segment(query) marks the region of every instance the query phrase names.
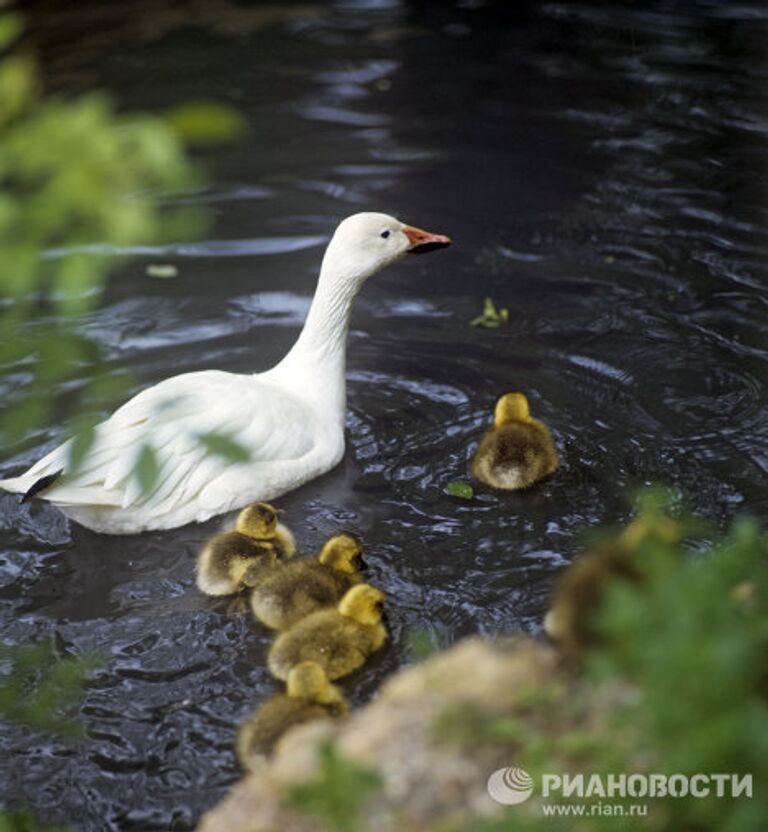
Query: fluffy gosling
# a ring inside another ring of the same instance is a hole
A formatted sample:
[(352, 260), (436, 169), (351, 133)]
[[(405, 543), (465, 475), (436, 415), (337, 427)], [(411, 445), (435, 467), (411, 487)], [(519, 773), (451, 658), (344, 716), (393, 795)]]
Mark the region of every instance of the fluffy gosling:
[(254, 586), (282, 558), (289, 558), (295, 553), (295, 541), (289, 529), (277, 520), (277, 510), (267, 503), (254, 503), (243, 509), (238, 516), (234, 530), (217, 534), (207, 542), (198, 556), (197, 567), (197, 586), (203, 593), (214, 596), (230, 595), (238, 592), (245, 587)]
[(253, 615), (266, 626), (278, 630), (284, 630), (311, 613), (324, 607), (335, 607), (350, 588), (362, 580), (357, 570), (362, 564), (362, 548), (358, 540), (350, 534), (340, 534), (332, 537), (324, 544), (316, 558), (306, 558), (289, 562), (271, 571), (253, 590), (250, 602)]
[(312, 720), (324, 718), (339, 718), (347, 715), (349, 707), (340, 690), (330, 683), (323, 669), (314, 662), (306, 661), (294, 666), (288, 674), (285, 693), (277, 694), (260, 705), (239, 729), (236, 745), (236, 754), (242, 767), (255, 772), (263, 766), (266, 757), (282, 734), (292, 727)]
[(514, 392), (503, 395), (496, 404), (493, 425), (482, 438), (472, 460), (471, 467), (473, 475), (479, 481), (494, 488), (506, 490), (515, 490), (527, 488), (555, 471), (559, 465), (558, 458), (550, 432), (545, 425), (530, 416), (528, 399), (522, 393)]
[(300, 620), (289, 629), (277, 636), (268, 654), (268, 668), (276, 678), (286, 679), (292, 667), (303, 661), (314, 661), (324, 669), (329, 679), (336, 679), (349, 674), (362, 665), (371, 654), (381, 648), (387, 639), (387, 632), (382, 622), (385, 595), (382, 591), (368, 584), (358, 584), (350, 589), (344, 596), (336, 609), (321, 609)]

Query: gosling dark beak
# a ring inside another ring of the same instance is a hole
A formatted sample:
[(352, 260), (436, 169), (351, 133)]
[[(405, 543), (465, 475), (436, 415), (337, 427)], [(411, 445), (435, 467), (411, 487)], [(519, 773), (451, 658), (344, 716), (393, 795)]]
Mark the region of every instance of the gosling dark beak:
[(431, 233), (418, 228), (405, 225), (402, 230), (408, 238), (411, 244), (406, 253), (416, 254), (420, 254), (449, 246), (451, 242), (450, 238), (444, 235)]
[(357, 563), (359, 569), (362, 570), (366, 569), (368, 565), (366, 561), (364, 559), (362, 555), (358, 555), (356, 559)]

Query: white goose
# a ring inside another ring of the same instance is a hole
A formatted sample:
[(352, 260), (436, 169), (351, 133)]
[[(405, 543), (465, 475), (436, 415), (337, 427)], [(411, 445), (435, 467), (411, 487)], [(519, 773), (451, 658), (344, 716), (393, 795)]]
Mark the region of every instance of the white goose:
[[(326, 249), (314, 298), (302, 332), (289, 353), (272, 369), (252, 376), (212, 370), (193, 372), (171, 377), (137, 394), (97, 427), (93, 445), (76, 475), (66, 477), (71, 441), (62, 444), (20, 476), (0, 481), (0, 487), (10, 491), (43, 498), (60, 507), (67, 516), (98, 532), (118, 534), (173, 528), (242, 507), (249, 502), (270, 500), (333, 468), (343, 457), (346, 398), (345, 387), (345, 345), (352, 302), (366, 278), (408, 253), (420, 253), (449, 245), (450, 238), (416, 229), (382, 213), (360, 213), (347, 218), (339, 225)], [(198, 437), (212, 432), (227, 435), (249, 451), (250, 461), (235, 463), (206, 452)], [(151, 444), (159, 464), (159, 475), (151, 494), (143, 494), (133, 470), (142, 447)]]

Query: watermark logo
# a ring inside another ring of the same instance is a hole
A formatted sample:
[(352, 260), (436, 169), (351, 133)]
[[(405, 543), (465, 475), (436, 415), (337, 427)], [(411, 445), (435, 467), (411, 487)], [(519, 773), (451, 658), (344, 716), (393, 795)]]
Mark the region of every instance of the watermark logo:
[(525, 801), (532, 795), (534, 788), (532, 777), (523, 769), (518, 767), (506, 767), (495, 771), (490, 776), (487, 783), (487, 789), (490, 796), (499, 803), (506, 805), (516, 805)]
[[(542, 773), (536, 790), (544, 801), (540, 805), (541, 812), (546, 815), (591, 816), (647, 816), (648, 803), (613, 803), (609, 801), (645, 798), (751, 798), (753, 794), (753, 778), (752, 774), (710, 773), (683, 774), (679, 773)], [(534, 791), (534, 781), (530, 774), (520, 767), (512, 766), (494, 771), (487, 780), (487, 789), (490, 797), (498, 803), (510, 806), (520, 804), (530, 798)]]

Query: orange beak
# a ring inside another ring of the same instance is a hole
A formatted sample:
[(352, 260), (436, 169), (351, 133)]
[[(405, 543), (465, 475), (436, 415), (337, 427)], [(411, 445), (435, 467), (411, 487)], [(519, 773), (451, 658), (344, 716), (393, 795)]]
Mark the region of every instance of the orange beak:
[(418, 228), (405, 225), (402, 229), (408, 238), (411, 244), (406, 253), (418, 254), (425, 253), (437, 249), (446, 247), (451, 244), (450, 238), (444, 235), (431, 233)]

